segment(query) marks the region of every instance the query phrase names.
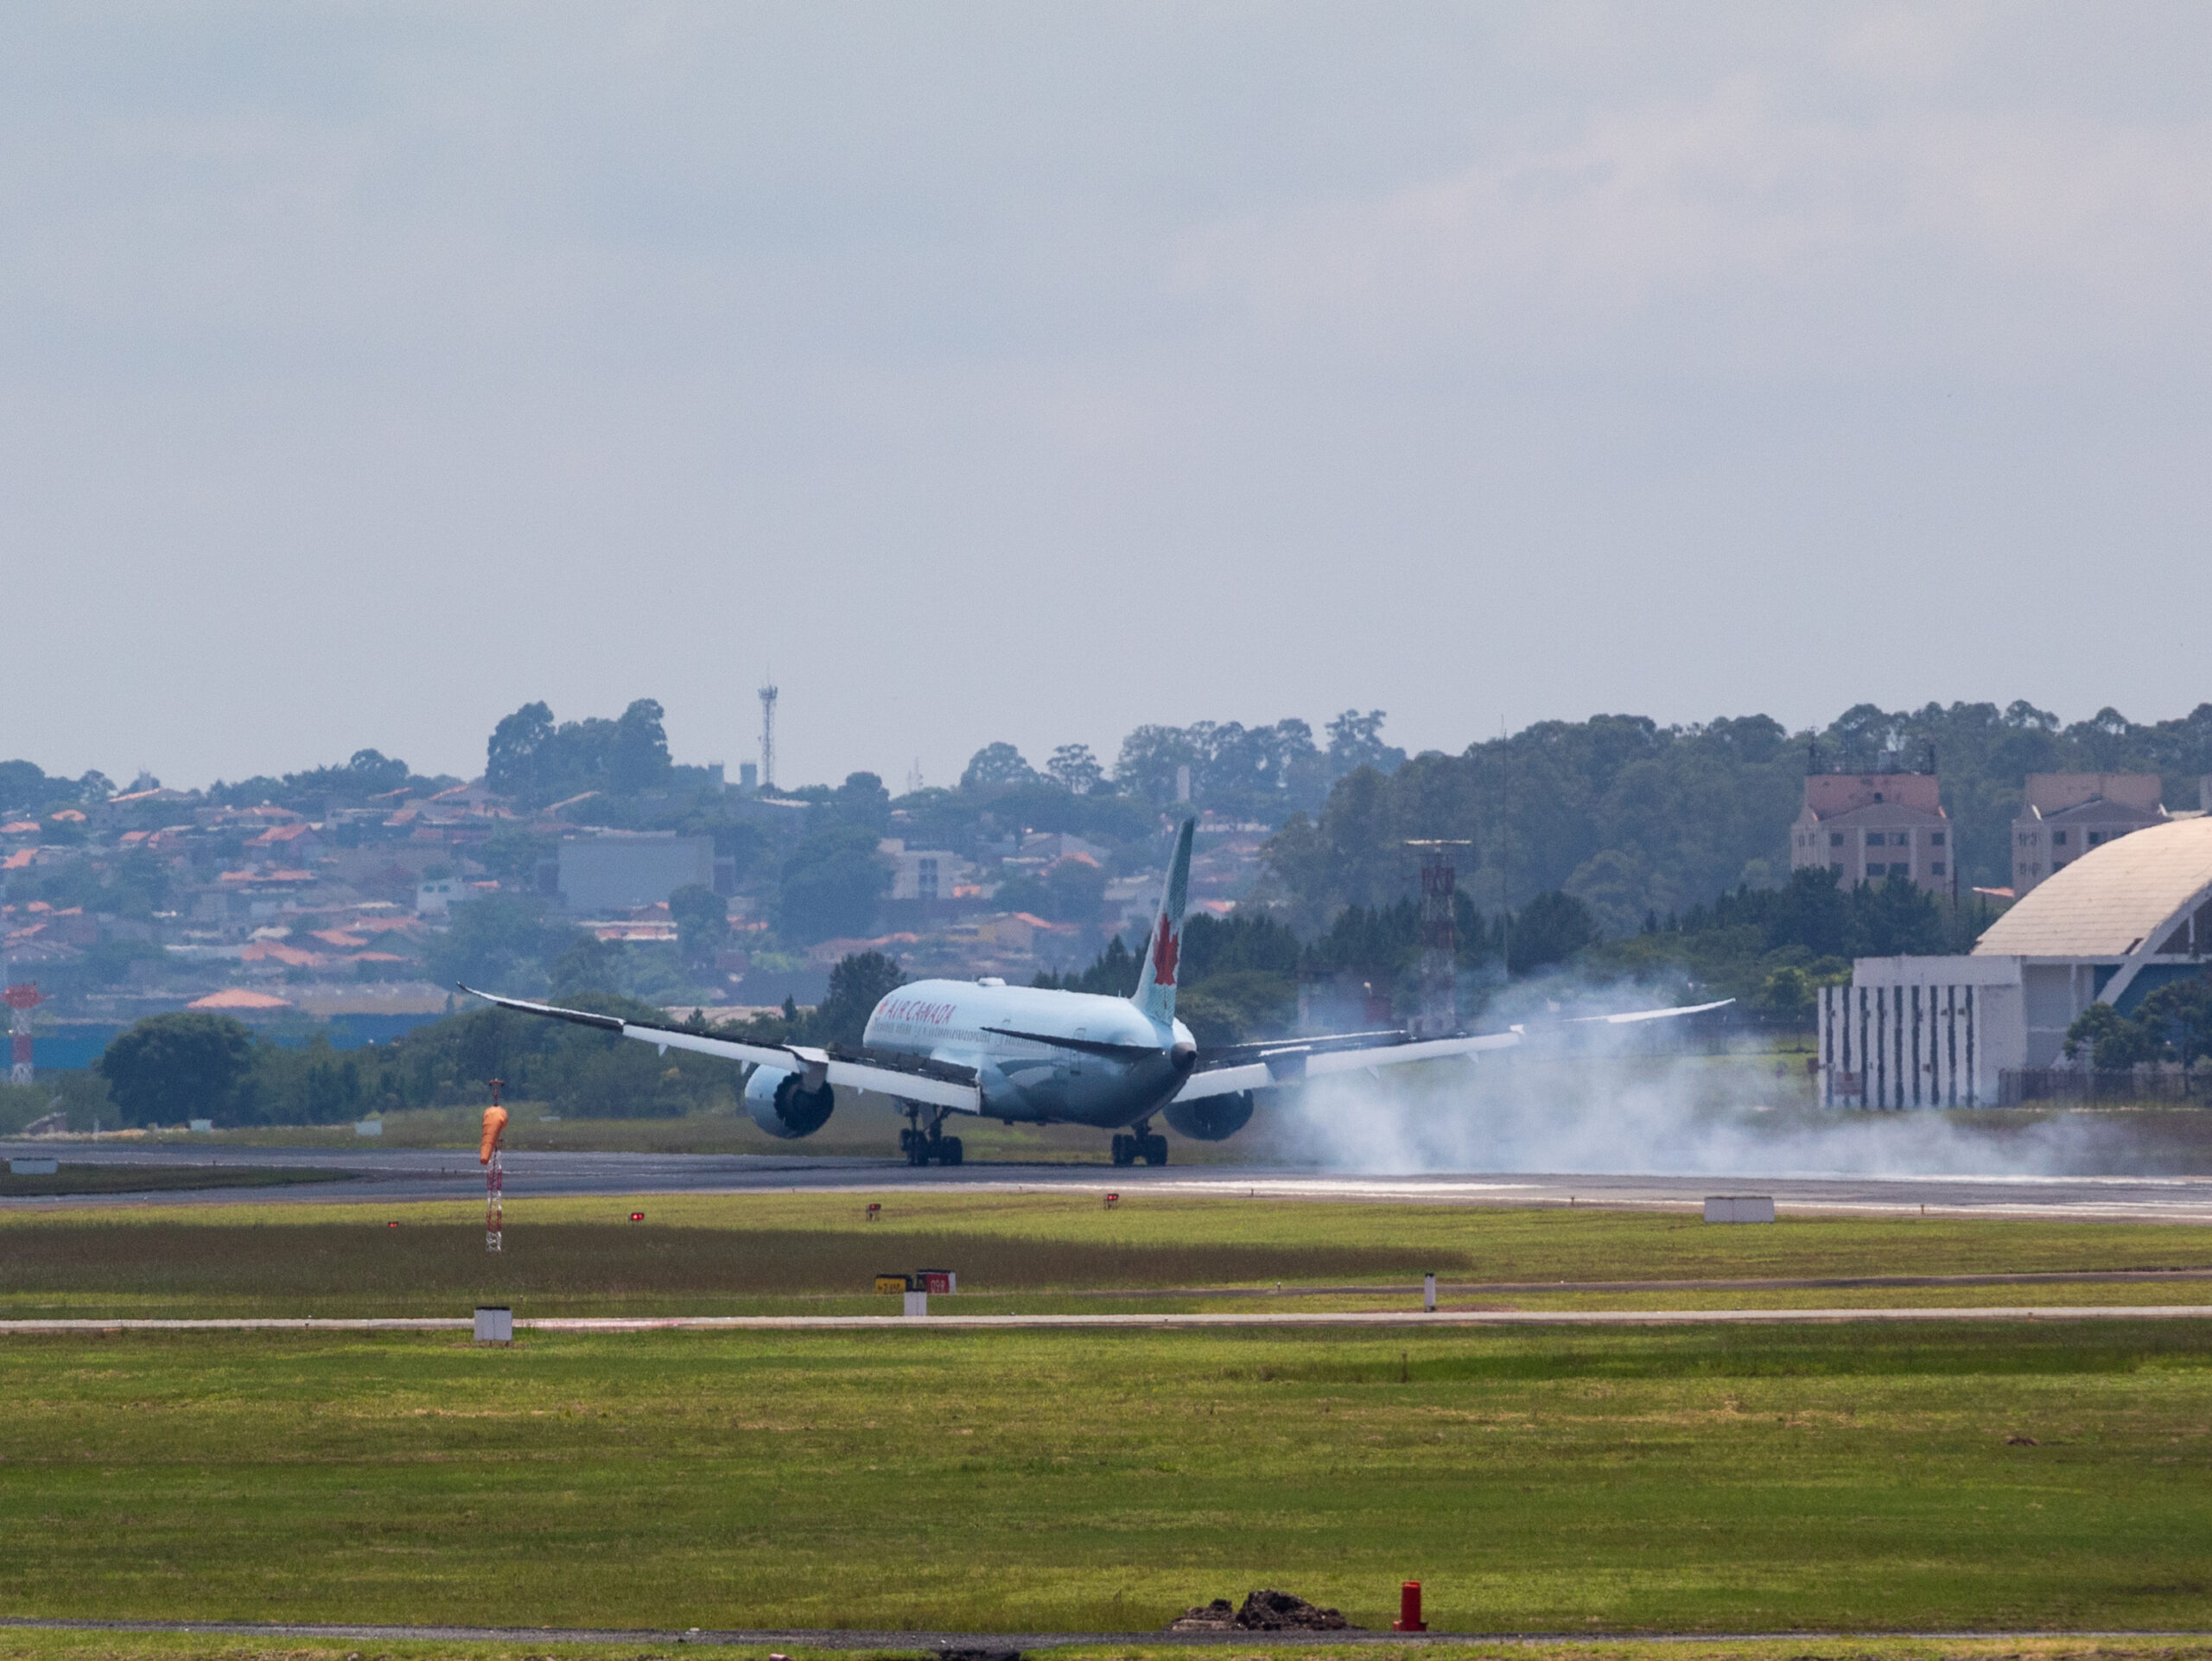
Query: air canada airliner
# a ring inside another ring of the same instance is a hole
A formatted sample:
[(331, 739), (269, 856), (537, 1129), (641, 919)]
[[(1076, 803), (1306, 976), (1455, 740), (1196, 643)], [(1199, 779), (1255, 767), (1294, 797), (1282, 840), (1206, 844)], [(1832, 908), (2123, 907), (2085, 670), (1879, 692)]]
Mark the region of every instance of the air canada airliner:
[[(836, 1085), (893, 1097), (908, 1118), (899, 1142), (911, 1165), (962, 1163), (962, 1139), (943, 1132), (954, 1113), (1038, 1124), (1071, 1123), (1111, 1130), (1114, 1164), (1166, 1164), (1167, 1140), (1152, 1128), (1156, 1117), (1187, 1138), (1218, 1142), (1236, 1134), (1252, 1117), (1257, 1094), (1316, 1077), (1512, 1048), (1523, 1041), (1525, 1028), (1432, 1038), (1390, 1030), (1246, 1043), (1203, 1051), (1174, 1012), (1195, 819), (1182, 822), (1135, 991), (1129, 998), (1005, 984), (1001, 980), (925, 980), (898, 986), (874, 1006), (859, 1047), (756, 1044), (667, 1026), (459, 989), (507, 1009), (582, 1024), (653, 1044), (724, 1058), (750, 1067), (742, 1100), (756, 1124), (779, 1139), (810, 1136), (830, 1119)], [(1721, 1002), (1592, 1018), (1611, 1025), (1678, 1017), (1722, 1007)]]

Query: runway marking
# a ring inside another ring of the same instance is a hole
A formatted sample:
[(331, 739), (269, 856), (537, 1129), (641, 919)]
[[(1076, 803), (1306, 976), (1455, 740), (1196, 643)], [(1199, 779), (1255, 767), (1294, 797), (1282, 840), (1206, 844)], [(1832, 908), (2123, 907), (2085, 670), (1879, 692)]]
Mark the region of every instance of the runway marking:
[[(905, 1332), (932, 1330), (1304, 1328), (1321, 1327), (1376, 1328), (1572, 1326), (1667, 1326), (1875, 1322), (2212, 1320), (2212, 1305), (2112, 1305), (1830, 1308), (1609, 1310), (1358, 1311), (1351, 1312), (977, 1314), (955, 1314), (923, 1316), (676, 1316), (516, 1318), (515, 1328), (550, 1333), (619, 1333), (682, 1330)], [(0, 1336), (137, 1332), (344, 1332), (473, 1330), (473, 1317), (255, 1318), (137, 1318), (17, 1319), (0, 1321)]]

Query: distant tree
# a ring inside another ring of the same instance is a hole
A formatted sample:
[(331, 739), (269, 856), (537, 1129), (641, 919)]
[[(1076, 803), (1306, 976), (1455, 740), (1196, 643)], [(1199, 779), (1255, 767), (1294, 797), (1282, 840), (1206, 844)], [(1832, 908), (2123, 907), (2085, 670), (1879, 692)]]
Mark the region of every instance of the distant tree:
[(497, 723), (488, 742), (485, 780), (486, 787), (495, 792), (535, 802), (541, 799), (541, 773), (556, 729), (550, 705), (539, 701), (527, 703)]
[(1141, 959), (1117, 936), (1111, 939), (1099, 958), (1086, 971), (1056, 974), (1051, 971), (1039, 971), (1032, 983), (1040, 988), (1067, 990), (1107, 996), (1127, 997), (1135, 992)]
[(785, 862), (778, 919), (778, 932), (789, 943), (806, 945), (827, 939), (865, 934), (873, 925), (880, 899), (890, 884), (890, 867), (877, 855), (877, 837), (868, 829), (849, 827), (810, 833)]
[(727, 901), (709, 886), (693, 882), (679, 888), (669, 895), (668, 905), (677, 926), (679, 955), (687, 962), (697, 964), (710, 959), (729, 937)]
[(825, 997), (808, 1023), (810, 1038), (816, 1043), (833, 1043), (856, 1047), (861, 1042), (867, 1021), (881, 999), (906, 981), (897, 961), (879, 951), (870, 951), (845, 956), (831, 970)]
[(1942, 913), (1935, 897), (1908, 881), (1886, 881), (1878, 884), (1860, 882), (1847, 896), (1841, 954), (1850, 958), (1906, 955), (1930, 955), (1943, 952), (1948, 943)]
[(587, 994), (608, 994), (619, 991), (625, 978), (624, 948), (620, 943), (605, 941), (588, 932), (578, 932), (571, 943), (553, 959), (547, 972), (550, 996), (563, 1002), (572, 1002)]
[(447, 932), (433, 939), (425, 952), (426, 968), (434, 979), (448, 986), (457, 982), (512, 996), (535, 996), (545, 985), (546, 961), (571, 943), (569, 931), (547, 926), (539, 901), (522, 895), (493, 892), (453, 907)]
[(864, 829), (880, 837), (890, 829), (891, 798), (880, 776), (865, 771), (849, 774), (842, 785), (835, 789), (817, 813), (828, 822), (849, 828)]
[(1379, 735), (1385, 719), (1385, 712), (1376, 709), (1363, 715), (1356, 710), (1347, 710), (1328, 723), (1327, 760), (1332, 777), (1340, 777), (1364, 766), (1386, 774), (1393, 772), (1407, 760), (1405, 750), (1384, 744)]
[(1073, 794), (1086, 796), (1104, 782), (1105, 772), (1087, 744), (1066, 744), (1057, 748), (1044, 771), (1054, 783)]
[(249, 1030), (234, 1019), (205, 1012), (183, 1011), (142, 1019), (111, 1041), (96, 1065), (114, 1101), (129, 1123), (171, 1124), (203, 1116), (224, 1123), (237, 1123), (240, 1089), (253, 1071), (256, 1048)]
[(1050, 916), (1059, 921), (1093, 924), (1098, 920), (1104, 897), (1107, 874), (1094, 861), (1073, 856), (1058, 860), (1045, 874), (1045, 885), (1049, 895)]
[(2092, 1065), (2101, 1070), (2121, 1070), (2154, 1059), (2158, 1043), (2145, 1028), (2122, 1015), (2112, 1005), (2097, 1001), (2072, 1022), (2066, 1035), (2065, 1053), (2075, 1060), (2085, 1047), (2090, 1052)]
[(1032, 783), (1038, 776), (1015, 747), (1007, 742), (995, 742), (976, 752), (963, 773), (959, 788), (967, 792), (987, 791), (1003, 786)]
[(75, 789), (78, 799), (87, 804), (105, 802), (118, 792), (113, 783), (105, 773), (91, 769), (82, 775), (76, 783)]
[(49, 780), (38, 766), (23, 760), (0, 760), (0, 808), (21, 811), (33, 809), (48, 801), (58, 781)]
[(1196, 771), (1203, 759), (1189, 735), (1182, 729), (1161, 725), (1141, 725), (1124, 737), (1114, 770), (1116, 781), (1163, 806), (1175, 799), (1179, 769), (1186, 766)]
[(1599, 938), (1594, 920), (1581, 901), (1564, 893), (1554, 891), (1537, 895), (1514, 917), (1508, 941), (1508, 969), (1513, 974), (1526, 974), (1536, 969), (1562, 963)]
[(2178, 1061), (2190, 1066), (2212, 1052), (2212, 979), (2202, 974), (2161, 987), (2143, 999), (2132, 1018), (2120, 1015), (2114, 1006), (2101, 1002), (2092, 1003), (2069, 1027), (2064, 1048), (2068, 1058), (2075, 1059), (2087, 1048), (2096, 1069), (2120, 1070), (2145, 1062)]
[(1809, 1021), (1812, 1016), (1815, 1000), (1815, 983), (1802, 968), (1785, 964), (1770, 971), (1757, 1000), (1758, 1009), (1772, 1020), (1787, 1024), (1796, 1025)]
[(632, 794), (665, 786), (672, 766), (664, 729), (664, 707), (653, 699), (643, 698), (632, 702), (616, 724), (607, 764), (609, 786), (620, 793)]

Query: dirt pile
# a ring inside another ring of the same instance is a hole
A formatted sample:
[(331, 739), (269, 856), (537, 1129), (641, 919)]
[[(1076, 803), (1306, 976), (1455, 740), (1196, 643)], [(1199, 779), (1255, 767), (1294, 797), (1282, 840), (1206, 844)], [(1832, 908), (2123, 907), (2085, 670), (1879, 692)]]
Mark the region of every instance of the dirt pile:
[(1227, 1599), (1217, 1599), (1208, 1605), (1192, 1607), (1166, 1628), (1171, 1631), (1327, 1631), (1356, 1630), (1337, 1609), (1320, 1607), (1296, 1595), (1270, 1588), (1249, 1592), (1241, 1608), (1233, 1607)]

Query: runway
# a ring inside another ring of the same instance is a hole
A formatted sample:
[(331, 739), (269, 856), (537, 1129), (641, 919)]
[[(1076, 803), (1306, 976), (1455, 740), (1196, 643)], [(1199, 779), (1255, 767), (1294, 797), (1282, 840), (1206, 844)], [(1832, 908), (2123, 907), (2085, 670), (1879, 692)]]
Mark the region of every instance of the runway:
[[(2212, 1305), (2114, 1305), (2074, 1306), (1613, 1310), (1437, 1310), (1038, 1314), (679, 1316), (515, 1318), (515, 1330), (602, 1335), (670, 1331), (770, 1331), (910, 1333), (946, 1329), (959, 1331), (1283, 1328), (1441, 1328), (1582, 1326), (1643, 1327), (1783, 1324), (2212, 1320)], [(146, 1318), (60, 1317), (0, 1320), (0, 1336), (80, 1333), (255, 1332), (424, 1332), (473, 1330), (473, 1317), (275, 1318), (271, 1317)]]
[[(510, 1207), (538, 1198), (624, 1197), (669, 1193), (887, 1193), (908, 1190), (1144, 1194), (1197, 1198), (1471, 1206), (1695, 1209), (1708, 1194), (1745, 1193), (1772, 1195), (1780, 1213), (2015, 1217), (2212, 1224), (2212, 1176), (2044, 1176), (1909, 1174), (1682, 1174), (1471, 1173), (1397, 1175), (1221, 1165), (1116, 1168), (1103, 1163), (970, 1164), (951, 1169), (908, 1167), (902, 1160), (830, 1156), (509, 1152), (505, 1189)], [(264, 1206), (474, 1199), (482, 1193), (482, 1175), (471, 1151), (120, 1145), (43, 1140), (0, 1143), (0, 1154), (60, 1158), (65, 1163), (205, 1168), (210, 1187), (137, 1194), (0, 1199), (0, 1210), (253, 1203)], [(344, 1172), (355, 1180), (285, 1188), (222, 1187), (223, 1169), (303, 1166)]]

